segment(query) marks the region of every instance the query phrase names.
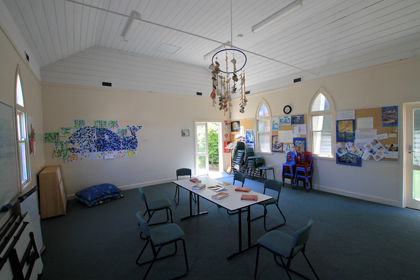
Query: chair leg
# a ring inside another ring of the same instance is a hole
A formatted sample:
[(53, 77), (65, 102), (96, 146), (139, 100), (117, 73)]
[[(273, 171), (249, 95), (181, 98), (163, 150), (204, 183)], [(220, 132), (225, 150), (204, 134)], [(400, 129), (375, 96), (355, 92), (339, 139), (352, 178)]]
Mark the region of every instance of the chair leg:
[(269, 229), (267, 229), (266, 224), (266, 217), (268, 212), (266, 208), (267, 206), (268, 205), (264, 205), (264, 216), (263, 214), (264, 220), (264, 227), (267, 232), (272, 230), (285, 224), (286, 223), (286, 219), (281, 210), (279, 206), (277, 205), (279, 204), (275, 204), (278, 209), (284, 220), (284, 222), (280, 224)]
[(259, 257), (259, 253), (261, 246), (259, 245), (258, 244), (257, 251), (256, 263), (254, 275), (254, 280), (258, 278), (256, 278), (257, 274), (258, 265)]
[(168, 258), (175, 255), (177, 252), (177, 243), (180, 239), (182, 241), (183, 245), (185, 259), (187, 271), (183, 274), (179, 276), (170, 279), (178, 279), (185, 276), (189, 271), (189, 267), (188, 263), (186, 247), (185, 242), (182, 238), (180, 238), (174, 241), (173, 242), (175, 247), (175, 251), (173, 253), (159, 258), (157, 257), (162, 247), (168, 244), (172, 243), (172, 242), (161, 245), (159, 247), (157, 251), (153, 248), (152, 247), (154, 258), (151, 260), (140, 263), (139, 261), (145, 249), (149, 243), (149, 238), (147, 241), (141, 252), (136, 260), (136, 264), (140, 266), (150, 263), (150, 265), (147, 270), (146, 274), (143, 279), (144, 280), (147, 276), (151, 268), (155, 261), (157, 261)]
[(312, 271), (318, 280), (319, 280), (319, 278), (314, 269), (309, 261), (309, 260), (303, 250), (302, 252), (304, 256)]
[[(291, 272), (299, 276), (304, 279), (308, 280), (312, 280), (311, 279), (304, 275), (290, 268), (291, 263), (291, 259), (288, 259), (288, 260), (287, 264), (284, 263), (283, 258), (279, 255), (274, 255), (275, 262), (281, 267), (285, 269), (289, 277), (289, 279), (292, 279), (290, 273), (288, 272)], [(318, 280), (319, 280), (319, 278), (318, 276), (315, 272), (310, 264), (309, 264), (314, 274)], [(280, 264), (277, 260), (277, 258), (279, 258), (281, 262)], [(308, 262), (308, 260), (305, 255), (304, 255), (307, 260)], [(302, 252), (303, 254), (303, 251)]]
[(186, 247), (185, 242), (183, 239), (179, 239), (182, 241), (183, 245), (185, 261), (187, 270), (186, 271), (184, 274), (177, 276), (173, 278), (170, 279), (173, 280), (181, 278), (187, 275), (189, 271), (189, 267), (188, 263)]
[(179, 203), (179, 187), (180, 186), (176, 185), (176, 189), (174, 197), (175, 204), (178, 205)]

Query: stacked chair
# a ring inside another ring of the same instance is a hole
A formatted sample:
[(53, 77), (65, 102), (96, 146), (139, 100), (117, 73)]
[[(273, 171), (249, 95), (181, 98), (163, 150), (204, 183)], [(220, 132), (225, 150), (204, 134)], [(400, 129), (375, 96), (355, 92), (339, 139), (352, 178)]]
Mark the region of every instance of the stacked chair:
[(300, 156), (299, 161), (296, 165), (295, 178), (295, 186), (297, 186), (299, 180), (304, 180), (306, 190), (309, 191), (309, 182), (310, 184), (310, 188), (312, 188), (312, 184), (313, 164), (313, 160), (312, 153), (310, 152), (302, 152)]
[(238, 142), (232, 154), (232, 160), (231, 171), (235, 172), (233, 173), (240, 172), (244, 161), (245, 149), (245, 144), (242, 142)]
[(259, 177), (263, 179), (267, 179), (267, 171), (271, 170), (273, 173), (273, 177), (275, 180), (275, 175), (274, 168), (269, 166), (265, 166), (265, 162), (264, 158), (258, 158), (260, 159), (256, 159), (256, 169)]
[(292, 187), (296, 186), (295, 185), (295, 181), (296, 167), (298, 156), (297, 152), (293, 151), (289, 151), (286, 155), (286, 161), (282, 166), (282, 181), (284, 185), (284, 181), (285, 177), (289, 177), (290, 178)]

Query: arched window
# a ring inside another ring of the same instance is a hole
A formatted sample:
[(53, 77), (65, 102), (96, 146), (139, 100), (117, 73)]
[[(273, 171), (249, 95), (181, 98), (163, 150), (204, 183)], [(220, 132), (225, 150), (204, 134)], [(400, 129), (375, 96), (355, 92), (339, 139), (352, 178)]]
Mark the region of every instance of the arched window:
[(256, 119), (257, 123), (257, 128), (256, 132), (257, 136), (257, 145), (258, 147), (254, 150), (261, 152), (270, 152), (271, 150), (271, 114), (269, 107), (264, 99), (258, 107)]
[(30, 180), (30, 172), (28, 150), (28, 139), (26, 117), (26, 111), (23, 91), (20, 72), (18, 66), (16, 77), (15, 97), (16, 99), (16, 116), (17, 124), (16, 122), (18, 145), (18, 151), (20, 171), (21, 187), (23, 188)]
[(332, 156), (332, 135), (333, 119), (332, 100), (328, 96), (325, 90), (319, 90), (315, 95), (311, 103), (310, 107), (312, 142), (312, 153), (317, 155), (324, 156)]

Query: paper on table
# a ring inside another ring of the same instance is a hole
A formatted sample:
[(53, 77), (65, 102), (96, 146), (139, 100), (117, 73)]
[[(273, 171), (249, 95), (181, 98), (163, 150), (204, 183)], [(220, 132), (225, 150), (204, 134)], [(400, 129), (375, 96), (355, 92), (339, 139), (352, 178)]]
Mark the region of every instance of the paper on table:
[(357, 118), (357, 126), (355, 126), (359, 129), (373, 129), (373, 117), (366, 117), (364, 118)]
[(278, 136), (279, 142), (284, 143), (293, 143), (293, 131), (291, 130), (279, 130), (278, 132)]
[(344, 120), (355, 119), (355, 110), (348, 110), (346, 111), (337, 111), (336, 114), (336, 120)]
[(375, 129), (366, 129), (360, 130), (362, 129), (356, 129), (356, 139), (372, 139), (376, 138), (377, 132), (377, 130)]

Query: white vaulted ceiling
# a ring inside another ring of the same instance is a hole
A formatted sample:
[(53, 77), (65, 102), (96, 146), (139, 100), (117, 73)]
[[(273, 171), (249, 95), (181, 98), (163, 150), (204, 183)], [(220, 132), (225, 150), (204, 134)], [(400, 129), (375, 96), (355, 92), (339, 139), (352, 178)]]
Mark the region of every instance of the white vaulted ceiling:
[[(83, 61), (100, 65), (101, 60), (114, 64), (118, 63), (118, 51), (125, 57), (121, 60), (125, 69), (131, 60), (135, 63), (145, 63), (150, 67), (150, 59), (155, 59), (157, 65), (161, 65), (169, 71), (176, 72), (176, 63), (180, 63), (180, 70), (190, 64), (191, 69), (184, 73), (199, 72), (193, 69), (207, 69), (212, 60), (204, 60), (203, 56), (218, 47), (220, 42), (233, 41), (233, 45), (245, 52), (249, 59), (246, 67), (247, 87), (252, 93), (292, 84), (293, 77), (303, 76), (303, 81), (408, 58), (420, 55), (420, 0), (351, 0), (303, 0), (303, 6), (255, 34), (251, 31), (251, 27), (288, 5), (293, 0), (232, 0), (232, 26), (230, 0), (79, 0), (75, 1), (57, 0), (2, 0), (43, 72), (42, 79), (52, 83), (56, 77), (52, 74), (66, 67), (77, 69), (75, 62), (83, 66)], [(126, 43), (121, 35), (132, 10), (137, 11), (146, 22), (141, 21), (131, 39)], [(163, 44), (179, 47), (177, 52), (170, 54), (157, 50)], [(134, 76), (126, 78), (128, 84), (139, 79)], [(142, 71), (131, 64), (131, 71)], [(237, 34), (243, 34), (243, 38), (237, 38)], [(202, 75), (196, 79), (201, 83)], [(183, 94), (196, 94), (192, 91)]]

